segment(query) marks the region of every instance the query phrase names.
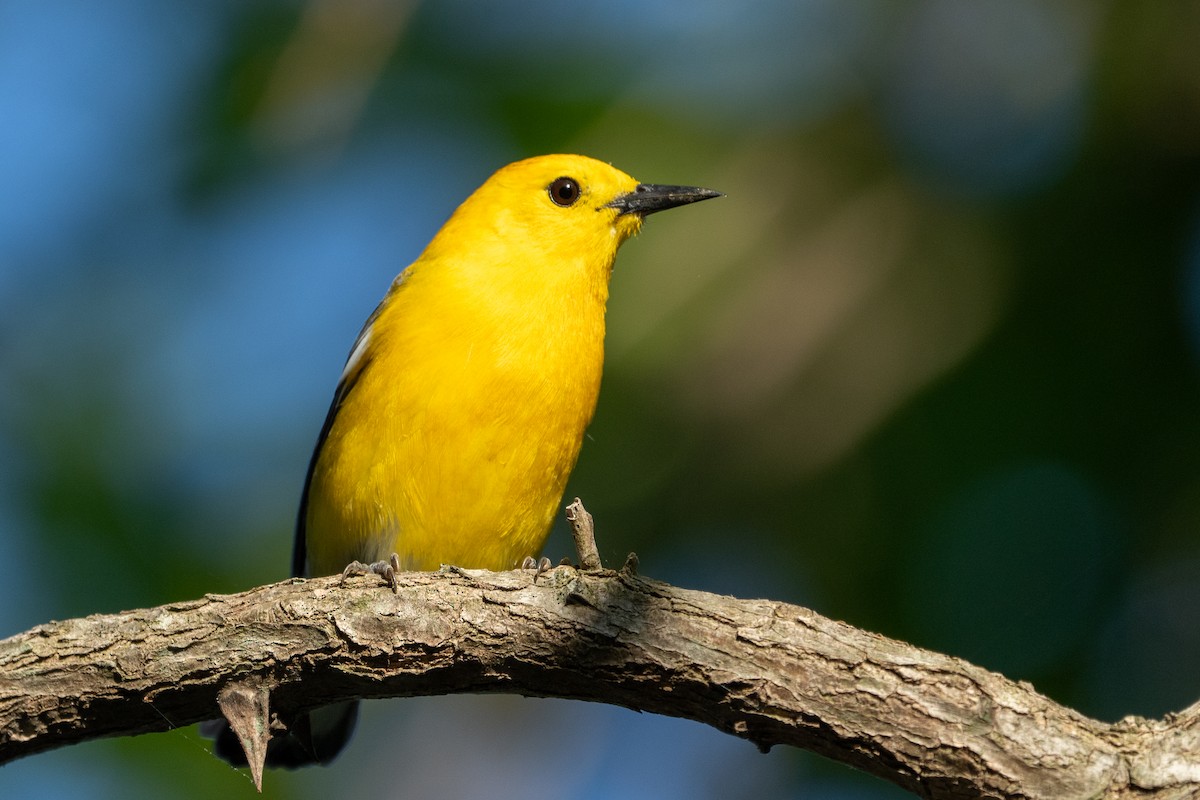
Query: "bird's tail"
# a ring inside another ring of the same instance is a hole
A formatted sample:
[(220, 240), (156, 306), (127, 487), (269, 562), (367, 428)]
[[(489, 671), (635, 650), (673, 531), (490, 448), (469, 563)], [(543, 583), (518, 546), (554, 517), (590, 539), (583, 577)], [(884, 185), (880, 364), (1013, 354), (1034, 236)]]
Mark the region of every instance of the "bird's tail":
[[(357, 718), (358, 700), (323, 707), (295, 716), (286, 733), (273, 737), (269, 743), (265, 763), (267, 767), (293, 769), (315, 764), (326, 765), (338, 755), (350, 738)], [(239, 740), (226, 721), (222, 719), (203, 724), (200, 732), (214, 740), (214, 754), (236, 767), (247, 766), (246, 756)]]

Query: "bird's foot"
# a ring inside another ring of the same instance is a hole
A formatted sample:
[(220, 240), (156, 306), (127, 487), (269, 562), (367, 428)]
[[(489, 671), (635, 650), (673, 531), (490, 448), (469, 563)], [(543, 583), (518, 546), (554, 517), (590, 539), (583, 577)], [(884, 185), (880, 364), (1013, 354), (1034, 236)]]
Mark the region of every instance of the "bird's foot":
[(343, 569), (342, 578), (343, 584), (348, 577), (371, 574), (379, 575), (394, 592), (398, 592), (396, 573), (400, 571), (400, 564), (398, 554), (393, 553), (388, 561), (379, 561), (368, 564), (354, 560)]
[(548, 558), (544, 556), (537, 560), (530, 556), (526, 556), (521, 565), (521, 570), (536, 570), (534, 576), (534, 583), (544, 573), (554, 568), (552, 563)]

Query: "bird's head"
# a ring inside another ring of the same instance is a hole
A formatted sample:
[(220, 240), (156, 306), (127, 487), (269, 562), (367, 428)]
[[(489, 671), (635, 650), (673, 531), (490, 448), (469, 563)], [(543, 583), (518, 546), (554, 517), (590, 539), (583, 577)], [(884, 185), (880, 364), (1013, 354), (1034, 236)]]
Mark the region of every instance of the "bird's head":
[(513, 319), (517, 314), (549, 313), (549, 309), (594, 309), (601, 324), (613, 265), (619, 245), (638, 232), (647, 214), (721, 195), (709, 189), (643, 184), (605, 163), (578, 155), (549, 155), (518, 161), (499, 170), (461, 204), (408, 273), (409, 282), (449, 282), (451, 295), (498, 320)]
[[(453, 250), (466, 257), (482, 258), (488, 262), (509, 261), (516, 268), (537, 266), (531, 260), (562, 268), (582, 260), (594, 268), (601, 267), (606, 281), (619, 245), (638, 232), (647, 214), (721, 195), (716, 191), (694, 187), (644, 184), (604, 162), (578, 155), (546, 155), (515, 162), (497, 171), (460, 206), (427, 251), (428, 255), (446, 255)], [(505, 249), (512, 255), (508, 258), (500, 257)]]

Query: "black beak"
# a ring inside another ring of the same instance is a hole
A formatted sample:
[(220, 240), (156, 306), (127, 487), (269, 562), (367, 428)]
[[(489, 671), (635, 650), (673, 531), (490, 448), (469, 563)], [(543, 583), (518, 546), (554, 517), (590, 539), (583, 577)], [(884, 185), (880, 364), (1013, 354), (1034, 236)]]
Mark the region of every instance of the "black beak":
[(643, 216), (663, 210), (724, 195), (720, 192), (698, 187), (644, 184), (639, 184), (634, 191), (620, 195), (603, 207), (614, 208), (621, 214), (633, 213)]

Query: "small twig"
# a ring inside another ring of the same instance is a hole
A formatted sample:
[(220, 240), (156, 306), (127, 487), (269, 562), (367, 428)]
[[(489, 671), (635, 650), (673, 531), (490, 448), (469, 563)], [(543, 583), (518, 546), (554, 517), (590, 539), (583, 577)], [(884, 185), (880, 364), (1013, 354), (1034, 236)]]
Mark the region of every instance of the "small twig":
[(217, 697), (221, 712), (241, 743), (256, 788), (262, 793), (262, 778), (268, 742), (270, 738), (269, 711), (269, 686), (261, 679), (249, 679), (231, 682), (219, 691)]
[(580, 568), (585, 571), (597, 571), (602, 569), (602, 564), (595, 541), (595, 534), (593, 517), (584, 507), (580, 499), (576, 497), (565, 509), (565, 515), (571, 526), (575, 544), (580, 560)]

